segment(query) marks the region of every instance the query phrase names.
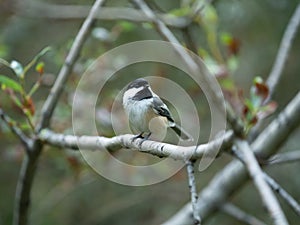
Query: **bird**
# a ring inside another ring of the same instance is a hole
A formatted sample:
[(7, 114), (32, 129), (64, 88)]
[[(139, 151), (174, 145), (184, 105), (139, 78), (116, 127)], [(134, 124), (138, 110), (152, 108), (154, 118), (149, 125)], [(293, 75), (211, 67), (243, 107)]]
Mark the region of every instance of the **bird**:
[(159, 131), (163, 129), (170, 128), (175, 131), (175, 132), (181, 140), (193, 141), (192, 136), (182, 129), (179, 125), (175, 123), (174, 119), (170, 111), (167, 106), (156, 93), (153, 92), (148, 81), (143, 78), (139, 78), (129, 83), (125, 90), (123, 94), (123, 106), (126, 113), (128, 117), (130, 129), (136, 134), (135, 138), (139, 138), (148, 139), (152, 133), (152, 131)]

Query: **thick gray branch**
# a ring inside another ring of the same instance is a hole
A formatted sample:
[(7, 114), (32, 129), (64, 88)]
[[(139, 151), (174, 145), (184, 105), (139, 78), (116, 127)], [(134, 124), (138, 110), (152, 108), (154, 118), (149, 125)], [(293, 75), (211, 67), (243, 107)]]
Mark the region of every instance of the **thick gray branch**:
[[(228, 164), (223, 170), (216, 174), (209, 184), (199, 194), (198, 206), (200, 215), (203, 220), (210, 215), (243, 185), (248, 180), (247, 171), (240, 161), (235, 160)], [(280, 147), (294, 130), (299, 126), (300, 120), (300, 92), (294, 98), (278, 116), (258, 137), (251, 146), (256, 154), (268, 157), (277, 152)], [(185, 225), (192, 224), (192, 216), (191, 205), (187, 204), (171, 218), (163, 224), (168, 225)]]
[(154, 155), (161, 157), (169, 157), (175, 159), (187, 160), (188, 159), (197, 159), (202, 157), (205, 152), (213, 151), (222, 144), (221, 149), (225, 149), (231, 146), (233, 138), (233, 132), (231, 131), (226, 132), (223, 136), (217, 139), (206, 144), (202, 144), (197, 146), (180, 146), (148, 140), (137, 139), (133, 140), (134, 135), (129, 135), (129, 134), (117, 136), (110, 138), (99, 136), (79, 136), (58, 134), (46, 129), (39, 134), (39, 138), (44, 142), (51, 145), (64, 148), (70, 148), (76, 150), (80, 149), (83, 150), (106, 150), (114, 151), (122, 148), (123, 147)]
[(264, 173), (260, 167), (255, 157), (254, 153), (249, 145), (247, 141), (238, 139), (235, 142), (237, 149), (235, 149), (235, 155), (240, 154), (242, 155), (242, 159), (244, 164), (245, 165), (252, 180), (257, 189), (266, 208), (275, 225), (287, 225), (288, 223), (282, 210), (277, 200), (270, 187), (266, 182)]

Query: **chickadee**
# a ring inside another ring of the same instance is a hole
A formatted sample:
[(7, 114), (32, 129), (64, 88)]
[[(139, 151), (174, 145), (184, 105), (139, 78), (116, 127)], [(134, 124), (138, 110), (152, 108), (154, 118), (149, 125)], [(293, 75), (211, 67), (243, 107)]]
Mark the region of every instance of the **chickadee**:
[[(153, 92), (148, 82), (144, 78), (140, 78), (131, 82), (128, 86), (123, 95), (123, 104), (125, 111), (128, 116), (129, 120), (129, 124), (132, 130), (138, 134), (136, 137), (140, 137), (146, 139), (151, 135), (151, 131), (156, 130), (162, 129), (166, 129), (167, 126), (174, 130), (179, 137), (184, 140), (190, 140), (194, 139), (178, 125), (175, 122), (166, 104), (165, 105), (158, 95)], [(155, 127), (151, 129), (150, 122), (154, 119), (156, 119)]]

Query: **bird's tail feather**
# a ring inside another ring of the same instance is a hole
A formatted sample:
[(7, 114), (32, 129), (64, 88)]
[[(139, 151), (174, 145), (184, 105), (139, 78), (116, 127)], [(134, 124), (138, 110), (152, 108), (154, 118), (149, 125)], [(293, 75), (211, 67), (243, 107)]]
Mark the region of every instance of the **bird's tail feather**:
[(193, 137), (179, 126), (180, 125), (174, 124), (176, 125), (169, 127), (175, 131), (175, 132), (182, 140), (193, 141)]

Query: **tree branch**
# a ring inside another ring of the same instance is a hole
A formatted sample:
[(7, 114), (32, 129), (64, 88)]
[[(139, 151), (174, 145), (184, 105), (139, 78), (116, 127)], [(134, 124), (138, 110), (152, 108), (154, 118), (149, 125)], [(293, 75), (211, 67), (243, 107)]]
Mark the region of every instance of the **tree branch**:
[(246, 224), (251, 225), (266, 225), (266, 224), (255, 217), (243, 211), (242, 210), (231, 203), (227, 203), (223, 205), (222, 204), (221, 210), (227, 214)]
[(189, 186), (190, 193), (191, 197), (191, 201), (193, 213), (193, 217), (194, 221), (193, 224), (196, 225), (200, 225), (201, 223), (201, 219), (198, 212), (197, 205), (198, 198), (196, 186), (194, 171), (194, 163), (192, 160), (188, 160), (186, 164), (188, 176)]
[(32, 142), (31, 139), (26, 136), (20, 128), (15, 125), (13, 120), (0, 108), (0, 117), (5, 124), (10, 128), (11, 132), (17, 136), (25, 147), (26, 151), (28, 150), (29, 146), (31, 146)]
[(79, 56), (84, 43), (88, 36), (93, 22), (95, 20), (94, 18), (98, 11), (98, 9), (104, 2), (104, 0), (96, 0), (89, 13), (87, 17), (81, 27), (73, 43), (64, 63), (52, 88), (42, 108), (41, 116), (41, 120), (37, 127), (38, 133), (42, 129), (49, 126), (50, 120), (58, 101), (66, 82), (73, 68), (75, 62)]
[(252, 150), (247, 141), (239, 139), (236, 139), (235, 144), (237, 148), (233, 147), (232, 150), (235, 156), (236, 156), (243, 162), (247, 169), (250, 176), (260, 195), (263, 202), (267, 209), (269, 214), (273, 221), (277, 225), (287, 225), (288, 223), (284, 214), (277, 200), (270, 187), (266, 182), (264, 173), (260, 167), (258, 163)]
[(106, 150), (115, 151), (120, 149), (123, 147), (149, 154), (155, 155), (159, 157), (169, 157), (175, 159), (187, 160), (188, 159), (198, 159), (202, 157), (205, 152), (213, 151), (222, 144), (221, 149), (226, 149), (231, 146), (233, 138), (233, 132), (231, 131), (226, 132), (223, 136), (206, 144), (202, 144), (197, 146), (180, 146), (148, 140), (137, 139), (133, 139), (134, 135), (121, 135), (110, 138), (99, 136), (80, 136), (58, 134), (46, 129), (40, 132), (39, 137), (42, 141), (53, 146), (64, 148), (68, 148), (76, 150), (80, 149), (85, 150)]
[[(204, 220), (210, 215), (232, 195), (248, 180), (247, 172), (244, 166), (239, 161), (235, 160), (228, 164), (223, 170), (216, 174), (209, 184), (200, 192), (198, 202), (199, 213), (202, 220)], [(259, 136), (251, 145), (251, 147), (256, 154), (268, 157), (275, 153), (290, 135), (298, 126), (300, 122), (300, 91), (289, 104), (285, 108)], [(192, 223), (191, 216), (191, 205), (187, 204), (167, 221), (163, 225), (187, 225)]]
[(271, 98), (277, 86), (279, 81), (289, 53), (293, 40), (296, 35), (300, 22), (300, 3), (299, 3), (295, 11), (288, 24), (280, 44), (280, 46), (274, 63), (270, 74), (266, 82), (270, 90), (270, 94), (269, 98)]
[(269, 165), (281, 164), (286, 163), (296, 162), (300, 160), (300, 150), (296, 150), (298, 151), (294, 151), (278, 154), (277, 154), (268, 159), (264, 164)]
[(21, 167), (15, 196), (15, 201), (13, 219), (13, 225), (26, 225), (28, 222), (28, 217), (30, 202), (30, 194), (36, 169), (38, 156), (37, 154), (33, 155), (29, 154), (25, 154)]
[(271, 188), (279, 194), (286, 202), (296, 214), (300, 216), (300, 206), (298, 202), (284, 189), (271, 177), (268, 174), (264, 173), (264, 177), (267, 182)]
[[(90, 7), (82, 5), (67, 5), (59, 4), (59, 5), (37, 2), (25, 1), (24, 4), (22, 0), (18, 6), (17, 13), (29, 17), (34, 17), (52, 19), (61, 19), (65, 20), (74, 19), (81, 19), (86, 18), (89, 12)], [(152, 20), (145, 16), (143, 12), (132, 8), (118, 7), (102, 7), (97, 13), (94, 18), (100, 20), (124, 20), (141, 23), (146, 22), (153, 22)], [(158, 16), (163, 22), (169, 26), (177, 28), (183, 28), (187, 26), (191, 23), (191, 19), (187, 17), (178, 17), (167, 13), (165, 14), (158, 14)]]

